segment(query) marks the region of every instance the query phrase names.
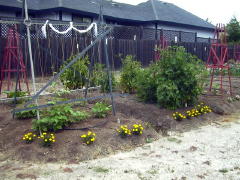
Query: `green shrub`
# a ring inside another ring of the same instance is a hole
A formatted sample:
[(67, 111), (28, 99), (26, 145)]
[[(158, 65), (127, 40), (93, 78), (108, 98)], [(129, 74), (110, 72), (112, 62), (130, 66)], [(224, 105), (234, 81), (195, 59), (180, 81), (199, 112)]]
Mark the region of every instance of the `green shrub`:
[[(60, 78), (61, 81), (65, 87), (71, 90), (72, 89), (79, 89), (86, 85), (87, 80), (89, 72), (88, 68), (89, 62), (89, 57), (87, 56), (83, 57), (85, 58), (80, 59), (76, 62), (61, 75)], [(62, 69), (71, 61), (76, 57), (74, 55), (67, 60), (65, 62), (62, 66), (61, 69)]]
[(141, 99), (145, 101), (156, 102), (162, 107), (170, 109), (174, 109), (182, 107), (186, 104), (191, 105), (195, 103), (202, 91), (205, 82), (205, 78), (208, 73), (205, 69), (203, 62), (185, 51), (184, 47), (170, 47), (167, 49), (161, 51), (161, 59), (139, 74), (137, 80), (137, 94)]
[(90, 79), (90, 85), (93, 86), (97, 86), (101, 85), (101, 78), (103, 77), (104, 73), (104, 65), (99, 63), (98, 63), (94, 64), (94, 65)]
[(42, 118), (39, 120), (34, 120), (32, 121), (33, 127), (33, 129), (37, 130), (46, 131), (56, 131), (62, 129), (62, 128), (70, 125), (71, 123), (86, 119), (87, 118), (89, 117), (88, 113), (84, 112), (76, 111), (73, 110), (70, 105), (56, 105), (46, 110), (48, 111), (43, 112)]
[(103, 118), (107, 116), (108, 112), (112, 109), (111, 108), (110, 106), (106, 104), (101, 102), (98, 102), (93, 106), (92, 111), (95, 117), (99, 118)]
[(174, 109), (182, 107), (187, 103), (188, 105), (192, 105), (195, 103), (202, 91), (202, 84), (204, 79), (200, 78), (202, 73), (203, 75), (206, 71), (205, 68), (201, 60), (198, 59), (185, 51), (184, 47), (171, 47), (166, 50), (161, 51), (161, 59), (159, 63), (160, 72), (158, 78), (157, 99), (160, 106), (171, 109)]
[(140, 70), (141, 66), (140, 62), (136, 61), (133, 56), (129, 55), (128, 54), (122, 62), (123, 64), (122, 71), (120, 77), (120, 86), (123, 91), (129, 93), (134, 93), (136, 89), (136, 82), (137, 76)]
[(156, 103), (157, 101), (156, 90), (157, 92), (157, 82), (156, 80), (153, 66), (151, 66), (148, 68), (142, 69), (138, 75), (137, 78), (136, 84), (136, 88), (137, 96), (142, 100), (145, 102)]
[[(99, 77), (99, 84), (101, 87), (101, 92), (104, 93), (109, 93), (110, 91), (109, 81), (108, 74), (105, 70), (104, 72), (103, 72), (101, 77)], [(112, 90), (114, 90), (116, 86), (117, 83), (115, 77), (113, 73), (111, 73), (112, 86)]]

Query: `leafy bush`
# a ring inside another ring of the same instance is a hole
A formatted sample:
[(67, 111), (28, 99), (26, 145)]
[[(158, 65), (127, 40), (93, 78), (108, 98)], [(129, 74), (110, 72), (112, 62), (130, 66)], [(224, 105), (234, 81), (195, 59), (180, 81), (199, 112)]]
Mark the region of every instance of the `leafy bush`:
[(101, 102), (98, 102), (93, 106), (92, 111), (95, 116), (95, 117), (99, 118), (103, 118), (106, 117), (108, 113), (111, 109), (111, 108), (110, 106), (106, 104)]
[(67, 126), (72, 123), (75, 122), (86, 119), (86, 118), (90, 116), (85, 112), (75, 111), (72, 109), (70, 105), (57, 105), (50, 108), (50, 109), (45, 112), (42, 113), (44, 113), (42, 118), (39, 120), (34, 120), (32, 121), (33, 125), (33, 129), (37, 130), (46, 131), (56, 131), (61, 129), (66, 126)]
[[(105, 93), (109, 93), (110, 91), (109, 81), (108, 74), (105, 70), (102, 74), (102, 75), (99, 79), (99, 84), (101, 87), (101, 92)], [(112, 85), (112, 90), (114, 90), (116, 86), (117, 83), (115, 77), (113, 73), (111, 73)]]
[[(89, 57), (87, 56), (83, 57), (85, 58), (80, 59), (64, 72), (60, 77), (60, 79), (64, 86), (69, 89), (76, 89), (83, 88), (84, 85), (85, 87), (87, 80), (89, 71), (88, 69), (89, 61)], [(76, 57), (74, 55), (67, 60), (65, 62), (61, 68), (62, 69), (71, 61)]]
[(205, 77), (207, 73), (203, 64), (203, 62), (185, 51), (184, 47), (170, 47), (167, 49), (161, 51), (161, 59), (139, 74), (137, 81), (137, 94), (141, 99), (145, 101), (156, 102), (162, 107), (172, 109), (183, 107), (185, 106), (185, 104), (191, 105), (195, 103), (202, 91), (205, 80)]
[(90, 131), (89, 130), (87, 134), (84, 134), (80, 137), (82, 138), (84, 143), (88, 145), (92, 144), (96, 139), (96, 134)]
[(184, 47), (171, 47), (166, 50), (161, 51), (161, 59), (159, 63), (160, 73), (159, 72), (157, 95), (158, 103), (163, 107), (173, 109), (177, 108), (182, 107), (186, 104), (191, 105), (197, 101), (198, 97), (202, 91), (201, 85), (203, 80), (197, 79), (200, 77), (199, 74), (202, 74), (205, 70), (203, 63), (198, 59), (185, 51)]
[(137, 76), (140, 70), (141, 66), (140, 62), (136, 61), (133, 56), (129, 55), (128, 54), (122, 62), (123, 64), (122, 71), (120, 77), (120, 86), (123, 91), (129, 93), (134, 93), (136, 89), (136, 84)]
[(142, 70), (141, 70), (137, 77), (136, 86), (137, 96), (142, 100), (146, 102), (155, 103), (157, 102), (157, 98), (156, 94), (157, 88), (157, 83), (156, 79), (154, 75), (154, 71), (152, 67), (148, 67), (150, 68), (146, 68)]
[(99, 63), (98, 63), (94, 64), (94, 65), (90, 79), (90, 85), (93, 86), (97, 86), (101, 85), (101, 78), (103, 77), (104, 73), (104, 65)]

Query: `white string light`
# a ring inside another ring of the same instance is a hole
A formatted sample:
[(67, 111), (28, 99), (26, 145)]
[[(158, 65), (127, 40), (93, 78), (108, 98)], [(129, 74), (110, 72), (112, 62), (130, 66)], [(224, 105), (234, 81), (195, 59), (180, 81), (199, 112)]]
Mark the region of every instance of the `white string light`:
[(91, 23), (89, 27), (88, 28), (84, 30), (80, 30), (76, 28), (73, 26), (73, 22), (70, 22), (70, 25), (68, 29), (64, 31), (60, 31), (55, 28), (51, 23), (49, 23), (49, 20), (47, 20), (44, 25), (43, 25), (41, 29), (44, 36), (46, 39), (47, 35), (46, 28), (48, 24), (49, 24), (49, 27), (55, 32), (59, 34), (67, 34), (69, 31), (74, 30), (78, 32), (79, 33), (86, 33), (92, 29), (93, 27), (94, 29), (94, 33), (96, 37), (98, 35), (98, 31), (97, 24), (95, 23)]

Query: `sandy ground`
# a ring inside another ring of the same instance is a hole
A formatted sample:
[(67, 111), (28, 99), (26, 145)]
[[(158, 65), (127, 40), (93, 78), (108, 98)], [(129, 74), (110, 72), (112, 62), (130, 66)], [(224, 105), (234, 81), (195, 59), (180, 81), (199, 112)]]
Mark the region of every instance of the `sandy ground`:
[(133, 180), (144, 180), (153, 179), (174, 180), (197, 179), (222, 180), (240, 180), (240, 113), (229, 116), (224, 116), (217, 122), (185, 133), (177, 134), (174, 132), (170, 132), (170, 136), (161, 138), (160, 140), (150, 143), (129, 152), (118, 153), (105, 158), (79, 163), (75, 162), (71, 162), (67, 164), (63, 163), (54, 163), (40, 164), (15, 162), (6, 160), (0, 163), (0, 179), (22, 179), (26, 178), (43, 180), (47, 179), (56, 180), (71, 180), (80, 179), (93, 180), (97, 179), (112, 180), (124, 180), (128, 179)]

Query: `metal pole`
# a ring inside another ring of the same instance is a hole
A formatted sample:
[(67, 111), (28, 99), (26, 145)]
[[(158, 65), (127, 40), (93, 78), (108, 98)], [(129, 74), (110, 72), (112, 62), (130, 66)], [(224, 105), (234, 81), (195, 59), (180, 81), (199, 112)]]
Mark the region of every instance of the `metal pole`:
[(105, 36), (104, 41), (104, 49), (106, 62), (107, 68), (108, 77), (109, 83), (110, 93), (112, 108), (113, 114), (115, 117), (116, 113), (114, 101), (112, 90), (112, 75), (110, 70), (109, 59), (107, 50), (107, 46), (108, 40)]
[[(24, 0), (25, 6), (25, 23), (27, 30), (27, 34), (28, 46), (29, 54), (31, 69), (32, 80), (33, 86), (34, 95), (36, 94), (36, 90), (35, 77), (34, 68), (32, 54), (31, 40), (30, 33), (30, 28), (31, 24), (29, 23), (26, 23), (27, 20), (29, 22), (28, 9), (27, 4), (27, 0)], [(37, 111), (37, 120), (41, 119), (40, 118), (40, 115), (38, 109)], [(38, 101), (36, 98), (35, 103), (38, 107)]]

